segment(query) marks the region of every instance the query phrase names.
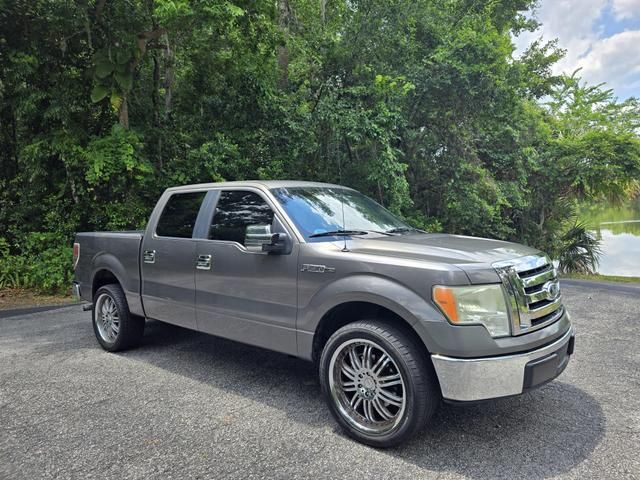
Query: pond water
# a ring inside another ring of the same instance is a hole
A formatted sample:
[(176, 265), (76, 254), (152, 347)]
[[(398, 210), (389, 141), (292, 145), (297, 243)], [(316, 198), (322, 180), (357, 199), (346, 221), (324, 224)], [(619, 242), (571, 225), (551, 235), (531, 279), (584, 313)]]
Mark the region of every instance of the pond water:
[(579, 217), (601, 240), (602, 253), (597, 273), (608, 275), (631, 276), (640, 276), (640, 197), (633, 201), (623, 205), (598, 204), (581, 207)]

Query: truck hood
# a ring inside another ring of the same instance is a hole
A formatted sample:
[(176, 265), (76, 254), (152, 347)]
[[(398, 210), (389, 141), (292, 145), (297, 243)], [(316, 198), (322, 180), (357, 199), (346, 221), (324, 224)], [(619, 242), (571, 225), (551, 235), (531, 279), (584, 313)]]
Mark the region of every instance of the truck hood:
[(467, 275), (471, 283), (483, 283), (500, 281), (492, 264), (531, 255), (544, 255), (539, 250), (519, 244), (497, 240), (448, 234), (429, 234), (425, 233), (389, 236), (354, 238), (349, 242), (349, 249), (357, 253), (416, 260), (421, 260), (449, 264), (461, 268)]

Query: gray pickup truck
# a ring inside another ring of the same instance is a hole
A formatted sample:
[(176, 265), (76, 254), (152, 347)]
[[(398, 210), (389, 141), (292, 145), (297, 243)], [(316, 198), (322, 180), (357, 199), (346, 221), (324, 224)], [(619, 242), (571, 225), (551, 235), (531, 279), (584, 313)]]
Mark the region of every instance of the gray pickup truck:
[(557, 377), (565, 368), (574, 349), (574, 330), (562, 301), (555, 267), (544, 253), (526, 246), (490, 239), (427, 233), (414, 229), (372, 200), (349, 187), (297, 181), (250, 181), (192, 185), (167, 189), (156, 204), (145, 231), (78, 233), (74, 245), (75, 295), (91, 303), (93, 327), (99, 344), (110, 352), (139, 344), (147, 317), (317, 362), (321, 387), (333, 416), (349, 435), (372, 446), (387, 447), (398, 444), (427, 424), (441, 401), (464, 403), (517, 395)]

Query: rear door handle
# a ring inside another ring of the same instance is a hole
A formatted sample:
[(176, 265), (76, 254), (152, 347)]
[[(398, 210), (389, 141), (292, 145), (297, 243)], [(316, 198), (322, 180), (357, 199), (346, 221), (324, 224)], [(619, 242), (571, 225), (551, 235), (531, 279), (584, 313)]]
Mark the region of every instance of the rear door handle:
[(144, 263), (148, 263), (151, 264), (155, 263), (155, 257), (156, 251), (154, 250), (145, 250), (143, 253), (143, 259)]
[(212, 265), (212, 255), (198, 255), (196, 265), (196, 269), (205, 270), (210, 270)]

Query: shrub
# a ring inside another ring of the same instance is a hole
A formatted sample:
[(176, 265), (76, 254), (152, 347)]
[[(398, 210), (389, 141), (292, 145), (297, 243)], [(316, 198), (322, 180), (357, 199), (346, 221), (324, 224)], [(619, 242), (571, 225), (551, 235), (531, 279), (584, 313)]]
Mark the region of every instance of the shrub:
[(594, 234), (587, 230), (584, 224), (577, 222), (562, 235), (560, 245), (557, 257), (559, 261), (559, 270), (563, 273), (583, 273), (587, 274), (594, 273), (601, 255), (600, 240), (596, 238)]
[(67, 291), (72, 280), (72, 248), (68, 246), (65, 240), (54, 234), (46, 233), (30, 233), (19, 246), (17, 254), (11, 255), (8, 243), (0, 238), (0, 288), (31, 288), (48, 293), (61, 293)]
[(20, 256), (10, 256), (9, 255), (0, 257), (0, 288), (18, 288), (31, 286), (29, 284), (28, 271), (29, 269), (24, 257)]

